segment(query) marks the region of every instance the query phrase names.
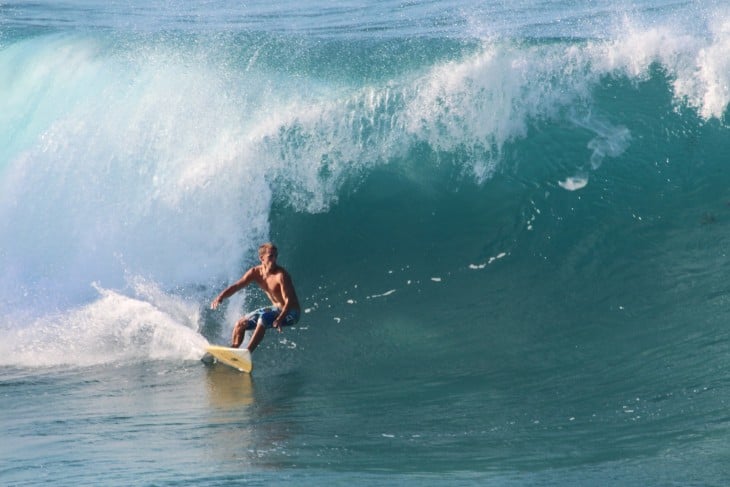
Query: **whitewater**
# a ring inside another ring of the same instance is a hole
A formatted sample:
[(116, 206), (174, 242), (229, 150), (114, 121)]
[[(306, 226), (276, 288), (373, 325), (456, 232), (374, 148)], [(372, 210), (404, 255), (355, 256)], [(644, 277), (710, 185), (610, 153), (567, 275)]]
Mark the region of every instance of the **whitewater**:
[[(0, 481), (6, 485), (337, 484), (510, 485), (725, 485), (728, 475), (730, 336), (728, 328), (730, 189), (730, 8), (721, 1), (638, 0), (612, 3), (561, 1), (292, 2), (170, 1), (110, 3), (91, 0), (32, 2), (0, 0), (0, 430)], [(292, 273), (304, 314), (296, 327), (267, 335), (255, 354), (253, 376), (200, 361), (207, 343), (225, 343), (242, 312), (266, 304), (266, 296), (250, 288), (211, 312), (209, 301), (256, 262), (256, 248), (265, 240), (277, 243), (280, 263)]]

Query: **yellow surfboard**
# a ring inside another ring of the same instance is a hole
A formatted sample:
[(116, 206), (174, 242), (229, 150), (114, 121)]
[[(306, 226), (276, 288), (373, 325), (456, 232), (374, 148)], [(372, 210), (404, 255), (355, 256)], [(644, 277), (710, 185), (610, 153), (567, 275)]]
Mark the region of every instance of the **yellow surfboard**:
[(207, 347), (206, 348), (206, 352), (213, 356), (217, 361), (223, 363), (240, 371), (249, 373), (253, 370), (253, 365), (250, 352), (245, 349), (232, 348), (212, 345)]

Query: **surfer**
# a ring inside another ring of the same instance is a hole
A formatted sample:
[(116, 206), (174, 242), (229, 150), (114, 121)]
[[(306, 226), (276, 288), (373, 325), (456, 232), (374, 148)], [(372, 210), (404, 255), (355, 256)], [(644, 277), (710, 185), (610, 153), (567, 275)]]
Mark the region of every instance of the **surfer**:
[(236, 324), (233, 331), (231, 347), (237, 348), (241, 346), (246, 330), (254, 329), (247, 347), (250, 352), (254, 351), (263, 338), (266, 328), (275, 327), (281, 334), (283, 326), (291, 326), (298, 322), (300, 315), (300, 307), (291, 277), (287, 271), (276, 263), (278, 252), (277, 247), (271, 243), (266, 243), (259, 246), (258, 253), (261, 264), (251, 268), (244, 274), (242, 278), (222, 291), (211, 303), (211, 309), (216, 310), (222, 301), (254, 282), (265, 292), (273, 306), (258, 309), (243, 316)]

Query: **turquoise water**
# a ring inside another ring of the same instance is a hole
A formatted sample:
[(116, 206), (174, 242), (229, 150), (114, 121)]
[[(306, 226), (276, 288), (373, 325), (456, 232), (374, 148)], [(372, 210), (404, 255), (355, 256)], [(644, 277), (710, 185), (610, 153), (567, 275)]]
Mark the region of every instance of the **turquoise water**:
[[(635, 1), (606, 6), (587, 2), (249, 2), (88, 2), (0, 2), (0, 433), (0, 481), (6, 485), (334, 484), (523, 485), (725, 485), (728, 474), (730, 334), (727, 329), (730, 216), (728, 112), (730, 73), (730, 11), (720, 2)], [(266, 301), (256, 289), (241, 294), (213, 313), (209, 301), (254, 262), (255, 248), (266, 239), (278, 243), (281, 263), (292, 273), (305, 313), (297, 327), (268, 335), (255, 354), (253, 377), (200, 362), (205, 344), (226, 342), (239, 314)]]

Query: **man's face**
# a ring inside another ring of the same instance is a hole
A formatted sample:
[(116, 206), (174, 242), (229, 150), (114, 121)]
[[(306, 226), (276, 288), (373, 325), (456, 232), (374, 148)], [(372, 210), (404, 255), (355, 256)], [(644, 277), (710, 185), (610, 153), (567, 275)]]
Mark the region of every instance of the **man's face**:
[(265, 249), (259, 252), (259, 257), (262, 263), (265, 264), (270, 263), (274, 263), (276, 260), (276, 252), (270, 249)]

